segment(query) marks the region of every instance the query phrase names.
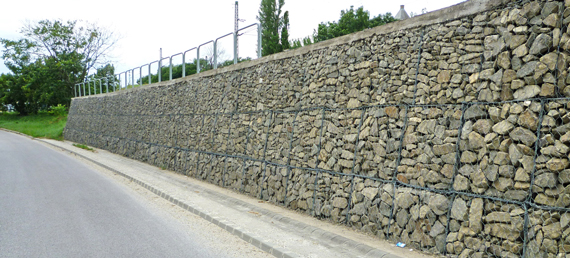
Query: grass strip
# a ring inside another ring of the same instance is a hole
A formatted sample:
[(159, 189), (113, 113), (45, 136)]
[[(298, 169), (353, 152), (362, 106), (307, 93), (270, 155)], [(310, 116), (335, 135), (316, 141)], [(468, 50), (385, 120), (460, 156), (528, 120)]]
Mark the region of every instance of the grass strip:
[(29, 115), (25, 116), (20, 116), (16, 113), (0, 113), (0, 128), (3, 128), (20, 132), (24, 134), (39, 138), (46, 138), (58, 140), (63, 140), (63, 130), (65, 127), (67, 120), (67, 114), (62, 115), (42, 114)]
[(78, 148), (84, 149), (90, 151), (94, 151), (94, 149), (82, 144), (74, 144), (72, 145)]

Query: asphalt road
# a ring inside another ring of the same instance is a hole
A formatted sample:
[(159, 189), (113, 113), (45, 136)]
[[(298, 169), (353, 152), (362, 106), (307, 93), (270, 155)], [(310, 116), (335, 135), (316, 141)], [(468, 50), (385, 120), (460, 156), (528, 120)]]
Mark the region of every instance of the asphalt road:
[(26, 137), (0, 131), (0, 257), (229, 257), (226, 252), (208, 246), (200, 236), (209, 233), (205, 232), (188, 232), (180, 222), (141, 200), (116, 182), (75, 159)]

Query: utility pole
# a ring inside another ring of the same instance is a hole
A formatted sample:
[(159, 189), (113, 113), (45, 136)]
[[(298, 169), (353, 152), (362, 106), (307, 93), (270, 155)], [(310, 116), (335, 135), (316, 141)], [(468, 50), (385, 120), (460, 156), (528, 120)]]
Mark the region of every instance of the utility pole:
[(239, 20), (238, 13), (238, 1), (235, 1), (235, 12), (234, 31), (234, 64), (237, 64), (238, 60), (238, 33), (238, 24)]

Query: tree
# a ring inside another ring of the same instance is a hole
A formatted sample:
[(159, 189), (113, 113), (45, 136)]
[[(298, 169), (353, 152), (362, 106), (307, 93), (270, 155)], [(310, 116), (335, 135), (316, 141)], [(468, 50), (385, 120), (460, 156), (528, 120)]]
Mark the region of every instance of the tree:
[(369, 28), (371, 28), (383, 25), (397, 20), (392, 16), (392, 14), (388, 12), (389, 13), (383, 14), (385, 15), (380, 14), (377, 16), (369, 20)]
[(108, 53), (118, 40), (113, 33), (93, 23), (78, 21), (43, 20), (36, 23), (30, 23), (23, 26), (20, 32), (24, 37), (17, 40), (12, 40), (0, 38), (0, 42), (4, 47), (2, 55), (6, 65), (17, 79), (12, 78), (7, 82), (0, 83), (0, 91), (10, 90), (20, 92), (13, 87), (20, 87), (24, 94), (7, 94), (18, 97), (1, 98), (2, 105), (12, 104), (22, 114), (39, 111), (37, 109), (48, 108), (53, 105), (62, 104), (68, 106), (71, 98), (74, 94), (74, 85), (84, 80), (89, 72), (97, 66), (107, 64)]
[[(286, 12), (287, 20), (285, 23), (285, 16), (281, 17), (282, 8), (284, 4), (284, 0), (262, 0), (260, 6), (257, 18), (260, 21), (262, 30), (262, 56), (264, 56), (280, 52), (284, 49), (282, 43), (286, 41), (288, 46), (288, 28), (283, 32), (283, 27), (288, 27), (288, 12)], [(286, 37), (283, 42), (283, 36)], [(279, 36), (281, 31), (281, 37)]]
[[(216, 59), (218, 66), (227, 60), (231, 59), (231, 58), (227, 53), (225, 49), (222, 45), (221, 43), (217, 43), (216, 50)], [(208, 62), (209, 67), (214, 67), (214, 48), (212, 44), (210, 47), (206, 48), (205, 53), (206, 58), (205, 58)], [(233, 63), (233, 58), (232, 61)]]
[(281, 45), (283, 50), (290, 49), (291, 47), (289, 41), (289, 35), (288, 31), (289, 27), (289, 13), (287, 10), (284, 14), (283, 18), (283, 22), (281, 32)]
[(341, 16), (338, 22), (320, 23), (313, 41), (318, 42), (349, 34), (355, 32), (361, 31), (365, 29), (386, 24), (395, 20), (389, 12), (384, 15), (381, 14), (371, 19), (368, 11), (365, 11), (362, 6), (355, 10), (352, 5), (349, 10), (341, 10)]
[(300, 47), (310, 45), (314, 43), (311, 36), (307, 36), (301, 39), (295, 39), (293, 40), (289, 43), (291, 47), (289, 48), (293, 49), (300, 48)]

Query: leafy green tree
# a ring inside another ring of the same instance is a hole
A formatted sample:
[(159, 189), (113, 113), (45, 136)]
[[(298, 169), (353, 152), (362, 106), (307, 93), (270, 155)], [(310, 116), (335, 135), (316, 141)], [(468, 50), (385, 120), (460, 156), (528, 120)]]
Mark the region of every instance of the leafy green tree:
[(301, 41), (301, 39), (295, 39), (290, 42), (291, 49), (296, 49), (302, 47), (303, 45)]
[(24, 83), (21, 77), (10, 74), (0, 74), (0, 108), (6, 109), (9, 104), (16, 110), (24, 111), (25, 113), (26, 107), (26, 101), (17, 101), (19, 100), (26, 99), (25, 92), (25, 88), (20, 86), (24, 84)]
[[(24, 38), (14, 40), (0, 38), (0, 42), (4, 48), (2, 56), (6, 65), (12, 73), (10, 80), (0, 83), (0, 92), (22, 92), (22, 94), (7, 94), (11, 97), (2, 97), (0, 104), (5, 105), (12, 104), (20, 114), (34, 113), (41, 109), (45, 109), (58, 104), (69, 105), (71, 99), (74, 95), (74, 85), (84, 80), (91, 69), (98, 65), (104, 65), (109, 51), (115, 44), (117, 40), (113, 33), (92, 23), (73, 21), (63, 22), (59, 20), (43, 20), (36, 23), (24, 25), (20, 32)], [(11, 76), (2, 76), (6, 78)]]
[(301, 48), (299, 47), (310, 45), (314, 43), (311, 36), (307, 36), (301, 39), (295, 39), (290, 42), (291, 48), (292, 49)]
[[(284, 18), (286, 18), (281, 16), (282, 8), (284, 4), (284, 0), (262, 0), (260, 6), (257, 18), (260, 21), (262, 30), (262, 56), (264, 56), (280, 52), (283, 50), (282, 40), (280, 38), (280, 30), (283, 34), (282, 28), (288, 23), (288, 12), (287, 15), (287, 23), (285, 23)], [(288, 43), (288, 31), (285, 29), (287, 39), (285, 39)]]
[(303, 45), (305, 46), (313, 44), (314, 42), (311, 38), (310, 36), (305, 36), (307, 37), (303, 38)]
[(100, 91), (107, 92), (107, 88), (105, 85), (106, 83), (109, 88), (109, 92), (113, 91), (113, 84), (114, 82), (116, 87), (119, 85), (118, 78), (113, 78), (115, 75), (115, 67), (111, 64), (106, 64), (106, 65), (96, 68), (96, 73), (90, 75), (86, 77), (85, 81), (94, 81), (88, 84), (91, 88), (91, 92), (95, 92), (99, 93)]
[(338, 22), (319, 23), (314, 40), (315, 42), (319, 42), (341, 36), (360, 31), (369, 28), (386, 24), (390, 22), (396, 21), (389, 12), (384, 15), (381, 14), (371, 19), (368, 11), (365, 11), (362, 6), (355, 10), (352, 5), (349, 10), (341, 10), (341, 16)]
[(380, 14), (377, 16), (369, 20), (369, 28), (371, 28), (387, 24), (391, 22), (397, 21), (398, 20), (394, 18), (390, 12), (389, 12), (385, 14), (384, 15)]
[(289, 13), (287, 10), (284, 14), (283, 18), (283, 22), (281, 32), (281, 45), (283, 50), (288, 49), (292, 48), (291, 47), (289, 40), (289, 35), (288, 31), (289, 27)]

